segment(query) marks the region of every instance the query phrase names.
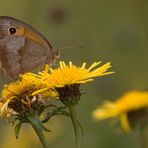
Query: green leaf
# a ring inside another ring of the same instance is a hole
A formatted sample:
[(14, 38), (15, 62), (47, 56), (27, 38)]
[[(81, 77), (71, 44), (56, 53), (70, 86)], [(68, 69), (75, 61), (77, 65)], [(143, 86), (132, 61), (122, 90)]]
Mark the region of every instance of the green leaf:
[(20, 123), (16, 124), (15, 129), (15, 136), (17, 140), (20, 132), (20, 131), (22, 123), (23, 122), (18, 122)]

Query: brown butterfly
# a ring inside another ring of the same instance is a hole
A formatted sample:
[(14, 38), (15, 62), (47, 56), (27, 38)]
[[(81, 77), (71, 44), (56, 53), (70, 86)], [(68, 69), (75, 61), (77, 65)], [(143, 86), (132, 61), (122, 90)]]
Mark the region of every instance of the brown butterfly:
[(46, 64), (54, 64), (54, 63), (59, 56), (60, 52), (60, 50), (53, 50), (52, 46), (51, 45), (45, 37), (39, 32), (29, 25), (15, 18), (10, 17), (6, 16), (0, 16), (0, 67), (4, 72), (6, 76), (12, 79), (17, 79), (19, 75), (42, 67)]

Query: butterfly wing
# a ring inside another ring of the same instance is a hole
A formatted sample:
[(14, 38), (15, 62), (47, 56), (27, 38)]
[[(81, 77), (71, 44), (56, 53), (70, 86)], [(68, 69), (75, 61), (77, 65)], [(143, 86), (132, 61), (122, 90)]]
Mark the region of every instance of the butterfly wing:
[(3, 38), (5, 39), (0, 40), (0, 67), (4, 72), (5, 75), (10, 78), (14, 79), (18, 78), (18, 76), (20, 72), (20, 60), (21, 58), (18, 52), (23, 46), (24, 48), (25, 42), (25, 38), (23, 37), (19, 37), (21, 36), (17, 37), (11, 38), (9, 36), (7, 37)]
[(59, 56), (60, 51), (58, 50), (54, 51), (53, 52), (52, 47), (46, 38), (39, 32), (29, 25), (17, 19), (10, 17), (4, 16), (0, 16), (0, 55), (1, 67), (7, 76), (13, 79), (14, 79), (18, 78), (19, 74), (22, 74), (26, 72), (32, 71), (35, 69), (43, 67), (47, 63), (52, 65)]
[(20, 49), (19, 52), (20, 58), (21, 56), (20, 63), (20, 73), (22, 74), (26, 72), (38, 69), (40, 69), (44, 66), (45, 66), (46, 63), (50, 63), (51, 62), (47, 60), (52, 58), (49, 57), (52, 57), (52, 50), (50, 48), (46, 48), (46, 47), (40, 44), (39, 44), (36, 42), (27, 38), (25, 41), (25, 46)]
[(41, 69), (46, 63), (50, 63), (50, 59), (52, 62), (52, 54), (53, 52), (49, 49), (51, 48), (47, 48), (36, 42), (29, 39), (22, 37), (18, 36), (16, 37), (10, 38), (3, 40), (1, 45), (0, 48), (0, 54), (1, 68), (4, 72), (6, 76), (12, 79), (17, 79), (19, 75), (20, 74), (24, 74), (25, 72), (29, 72), (37, 69)]

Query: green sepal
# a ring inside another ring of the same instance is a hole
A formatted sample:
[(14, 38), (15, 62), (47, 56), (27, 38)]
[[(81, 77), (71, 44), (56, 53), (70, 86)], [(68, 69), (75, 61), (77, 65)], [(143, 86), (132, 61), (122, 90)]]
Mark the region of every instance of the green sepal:
[(51, 130), (50, 130), (43, 125), (41, 123), (42, 130), (46, 132), (51, 132)]
[(20, 123), (16, 124), (15, 129), (15, 136), (17, 140), (18, 138), (22, 124), (22, 122), (18, 122)]

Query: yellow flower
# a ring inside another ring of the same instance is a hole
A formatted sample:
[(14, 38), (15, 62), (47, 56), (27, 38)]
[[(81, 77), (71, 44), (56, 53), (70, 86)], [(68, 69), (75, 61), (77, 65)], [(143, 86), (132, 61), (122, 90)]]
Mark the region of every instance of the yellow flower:
[(119, 117), (124, 130), (126, 131), (130, 131), (131, 129), (130, 124), (132, 121), (130, 120), (138, 117), (139, 114), (140, 116), (145, 114), (145, 109), (148, 109), (148, 92), (146, 91), (141, 92), (139, 91), (132, 91), (125, 94), (115, 102), (106, 102), (101, 106), (93, 112), (93, 117), (97, 120), (102, 120), (110, 118)]
[[(5, 114), (8, 118), (9, 117), (12, 115), (20, 115), (20, 116), (24, 115), (24, 113), (30, 109), (30, 108), (34, 110), (38, 110), (42, 112), (43, 107), (44, 103), (43, 97), (47, 95), (47, 92), (48, 92), (48, 96), (55, 96), (55, 93), (52, 91), (47, 91), (46, 90), (46, 94), (43, 94), (43, 91), (48, 89), (47, 88), (39, 79), (35, 78), (31, 77), (33, 78), (28, 80), (26, 79), (22, 79), (12, 83), (8, 85), (4, 85), (4, 87), (1, 94), (1, 98), (0, 102), (1, 102), (0, 110), (1, 114)], [(41, 96), (40, 92), (42, 92), (42, 96)]]
[(82, 93), (80, 91), (80, 84), (83, 84), (94, 80), (95, 77), (97, 77), (110, 74), (114, 73), (112, 72), (107, 72), (107, 70), (111, 67), (111, 63), (109, 62), (103, 65), (104, 66), (96, 67), (102, 62), (94, 62), (90, 67), (86, 68), (86, 63), (83, 63), (81, 67), (76, 66), (70, 61), (68, 65), (66, 65), (64, 61), (60, 61), (62, 62), (59, 62), (59, 68), (54, 69), (49, 67), (50, 66), (46, 65), (45, 70), (37, 75), (30, 73), (27, 74), (23, 76), (23, 79), (27, 79), (32, 77), (37, 77), (47, 85), (50, 89), (52, 88), (57, 91), (58, 96), (61, 102), (67, 105), (70, 104), (76, 104), (79, 100)]
[[(77, 84), (81, 84), (95, 80), (92, 78), (105, 75), (113, 73), (114, 72), (105, 72), (111, 67), (111, 63), (110, 62), (103, 65), (103, 66), (96, 68), (101, 62), (95, 62), (88, 68), (86, 68), (86, 63), (83, 63), (81, 67), (78, 67), (74, 65), (70, 60), (69, 65), (66, 65), (64, 61), (60, 61), (62, 62), (59, 62), (60, 67), (56, 69), (54, 69), (46, 67), (45, 71), (44, 72), (40, 72), (40, 78), (50, 85), (50, 86), (55, 87), (62, 87), (66, 85)], [(48, 68), (50, 72), (48, 74)]]

